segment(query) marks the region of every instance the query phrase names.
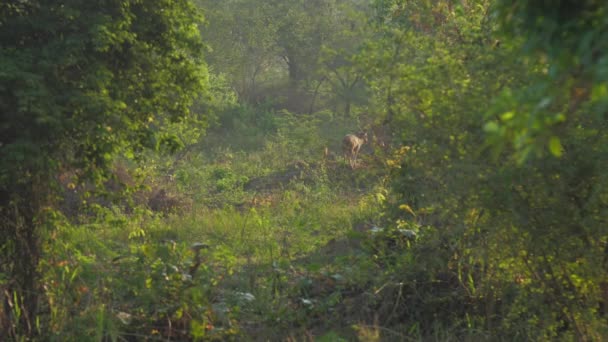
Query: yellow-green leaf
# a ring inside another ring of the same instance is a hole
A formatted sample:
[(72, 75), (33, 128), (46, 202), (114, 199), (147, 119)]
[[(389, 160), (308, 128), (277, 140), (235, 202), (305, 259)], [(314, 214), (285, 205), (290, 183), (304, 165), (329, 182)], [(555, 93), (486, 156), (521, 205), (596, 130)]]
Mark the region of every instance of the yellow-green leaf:
[(549, 140), (549, 146), (548, 146), (551, 153), (552, 154), (557, 157), (561, 157), (561, 156), (563, 152), (563, 148), (559, 138), (555, 136), (552, 136)]
[(499, 129), (499, 125), (494, 121), (490, 121), (484, 125), (484, 131), (488, 133), (496, 133)]
[(402, 204), (398, 207), (401, 209), (406, 211), (410, 213), (414, 216), (416, 216), (415, 212), (413, 210), (409, 205), (405, 204)]
[(503, 113), (501, 116), (501, 120), (503, 121), (507, 121), (512, 119), (515, 115), (516, 114), (512, 111), (510, 111)]

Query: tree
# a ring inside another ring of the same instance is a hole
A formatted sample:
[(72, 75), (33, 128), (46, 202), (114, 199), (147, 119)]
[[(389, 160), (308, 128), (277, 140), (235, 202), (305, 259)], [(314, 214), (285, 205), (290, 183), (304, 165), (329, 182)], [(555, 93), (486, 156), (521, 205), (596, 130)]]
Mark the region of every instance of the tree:
[[(329, 83), (330, 88), (328, 92), (332, 97), (337, 106), (342, 104), (345, 117), (350, 117), (352, 104), (365, 104), (366, 88), (363, 79), (363, 73), (356, 59), (365, 42), (369, 40), (369, 28), (366, 15), (367, 8), (357, 6), (349, 3), (337, 5), (339, 20), (333, 23), (332, 32), (328, 36), (321, 49), (319, 56), (319, 66), (316, 71), (317, 77), (320, 81), (316, 85), (313, 102), (323, 82)], [(311, 113), (313, 108), (314, 101), (311, 105)]]
[[(260, 86), (264, 81), (271, 82), (287, 82), (289, 87), (278, 91), (278, 97), (285, 97), (295, 110), (304, 111), (302, 100), (307, 100), (303, 92), (314, 88), (313, 106), (321, 85), (329, 80), (333, 83), (339, 97), (348, 107), (354, 96), (353, 92), (360, 79), (345, 67), (338, 69), (336, 54), (346, 52), (352, 54), (363, 37), (354, 35), (364, 27), (364, 20), (361, 15), (367, 7), (367, 1), (337, 0), (324, 0), (306, 1), (296, 0), (282, 1), (236, 0), (227, 1), (199, 0), (200, 5), (209, 15), (208, 25), (201, 30), (205, 39), (210, 44), (209, 63), (214, 71), (227, 74), (242, 100), (249, 101), (259, 99)], [(332, 57), (322, 56), (325, 47)], [(330, 78), (326, 75), (329, 69), (332, 74)], [(325, 66), (321, 64), (320, 58), (324, 58)]]
[(312, 73), (316, 64), (319, 52), (328, 32), (327, 25), (335, 13), (334, 1), (319, 0), (311, 1), (289, 0), (291, 1), (274, 1), (274, 13), (278, 23), (278, 38), (277, 43), (280, 48), (280, 56), (287, 65), (289, 80), (292, 87), (296, 87), (300, 81), (306, 80)]
[(262, 2), (246, 0), (220, 1), (199, 0), (200, 5), (207, 14), (208, 22), (201, 30), (203, 37), (210, 46), (208, 57), (209, 64), (215, 68), (214, 72), (227, 75), (231, 80), (240, 98), (246, 101), (253, 100), (256, 96), (259, 80), (264, 74), (276, 66), (278, 58), (277, 33), (277, 27), (276, 18), (272, 18), (272, 6), (267, 2)]
[[(394, 203), (413, 210), (395, 213), (395, 220), (405, 221), (420, 229), (422, 245), (415, 253), (439, 249), (434, 255), (422, 254), (413, 256), (414, 261), (438, 258), (430, 278), (446, 273), (457, 279), (458, 295), (442, 298), (463, 308), (462, 312), (493, 336), (533, 339), (599, 339), (606, 334), (606, 319), (598, 308), (605, 308), (606, 248), (605, 210), (608, 206), (604, 165), (606, 161), (606, 88), (608, 59), (605, 55), (606, 6), (593, 0), (578, 4), (499, 1), (493, 2), (480, 0), (455, 3), (451, 1), (377, 1), (378, 39), (370, 43), (361, 59), (369, 72), (367, 79), (375, 95), (373, 100), (411, 149), (400, 158), (393, 180)], [(463, 326), (456, 313), (446, 323)], [(411, 286), (416, 288), (418, 274), (410, 274)]]
[[(512, 255), (517, 255), (516, 249), (527, 251), (525, 257), (519, 256), (520, 262), (526, 266), (531, 292), (522, 296), (520, 310), (530, 317), (544, 317), (543, 333), (547, 336), (568, 337), (579, 340), (602, 339), (606, 334), (608, 323), (605, 316), (607, 264), (608, 256), (605, 242), (608, 237), (605, 221), (608, 193), (604, 166), (608, 160), (608, 136), (606, 132), (608, 104), (607, 3), (593, 0), (574, 3), (562, 2), (497, 1), (495, 13), (508, 40), (522, 42), (522, 54), (538, 71), (521, 87), (504, 89), (485, 128), (495, 151), (511, 150), (519, 165), (500, 168), (497, 174), (512, 181), (510, 195), (491, 203), (494, 208), (504, 208), (512, 215), (509, 225), (516, 228), (518, 238), (514, 238)], [(540, 303), (548, 303), (557, 314), (551, 315), (533, 308)]]
[(309, 1), (289, 0), (291, 1), (276, 1), (275, 11), (278, 22), (278, 42), (280, 56), (287, 66), (289, 83), (293, 98), (302, 98), (301, 90), (312, 91), (311, 110), (314, 105), (323, 83), (329, 84), (332, 98), (343, 104), (345, 113), (350, 114), (351, 105), (360, 99), (362, 92), (362, 78), (350, 60), (365, 39), (365, 15), (368, 10), (368, 1), (336, 0), (321, 0)]
[(523, 160), (531, 153), (539, 154), (544, 148), (548, 148), (553, 155), (560, 156), (562, 147), (558, 135), (564, 122), (580, 113), (603, 116), (608, 106), (606, 83), (608, 79), (608, 43), (605, 32), (608, 27), (607, 8), (603, 2), (590, 0), (577, 3), (550, 2), (539, 4), (527, 1), (497, 1), (495, 13), (505, 33), (510, 39), (521, 40), (524, 45), (526, 57), (544, 67), (541, 76), (528, 86), (518, 90), (508, 89), (502, 94), (502, 103), (511, 105), (515, 115), (510, 119), (494, 121), (491, 128), (501, 126), (502, 130), (492, 130), (497, 134), (504, 134), (502, 141), (511, 141)]
[(58, 195), (57, 178), (61, 171), (79, 169), (79, 174), (98, 180), (103, 177), (117, 148), (127, 145), (141, 148), (152, 144), (155, 125), (190, 114), (191, 104), (204, 92), (207, 82), (198, 25), (202, 17), (190, 1), (88, 1), (75, 0), (59, 2), (9, 0), (0, 4), (0, 112), (2, 116), (0, 131), (0, 210), (2, 233), (0, 240), (0, 286), (3, 298), (3, 311), (0, 315), (1, 330), (13, 336), (34, 333), (41, 290), (38, 286), (38, 262), (41, 256), (41, 241), (48, 238), (53, 229), (54, 205)]

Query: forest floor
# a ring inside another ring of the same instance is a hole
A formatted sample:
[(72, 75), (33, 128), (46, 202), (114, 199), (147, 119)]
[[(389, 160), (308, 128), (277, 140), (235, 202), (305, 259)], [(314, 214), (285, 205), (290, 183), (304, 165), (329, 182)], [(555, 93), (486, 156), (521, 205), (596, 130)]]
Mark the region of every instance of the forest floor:
[(311, 340), (326, 341), (358, 340), (373, 341), (382, 336), (403, 339), (399, 334), (378, 322), (379, 317), (391, 317), (402, 301), (393, 283), (380, 284), (385, 263), (376, 259), (393, 239), (378, 233), (387, 193), (385, 186), (386, 171), (369, 146), (364, 146), (354, 170), (339, 154), (339, 141), (308, 138), (314, 128), (303, 133), (300, 141), (295, 134), (279, 135), (246, 142), (220, 139), (211, 133), (203, 142), (175, 155), (149, 154), (143, 163), (127, 160), (118, 161), (113, 171), (115, 180), (106, 187), (110, 196), (119, 183), (124, 183), (131, 200), (112, 200), (106, 196), (83, 198), (84, 188), (71, 188), (68, 183), (62, 211), (72, 218), (58, 229), (48, 247), (48, 268), (44, 282), (52, 303), (54, 331), (62, 337), (98, 336), (100, 330), (110, 339), (120, 336), (128, 340), (145, 336), (174, 340), (197, 339), (287, 341)]
[[(268, 168), (262, 173), (250, 166), (256, 159), (256, 153), (249, 153), (246, 159), (227, 153), (212, 161), (204, 161), (208, 173), (199, 177), (199, 190), (193, 199), (189, 214), (169, 215), (167, 224), (175, 228), (170, 235), (177, 240), (200, 241), (211, 246), (212, 254), (220, 250), (229, 257), (231, 266), (227, 268), (225, 260), (216, 260), (215, 272), (224, 274), (218, 283), (211, 303), (215, 313), (214, 330), (234, 329), (241, 336), (253, 340), (322, 340), (333, 341), (350, 336), (377, 334), (373, 310), (374, 294), (367, 292), (369, 269), (360, 266), (369, 264), (372, 237), (371, 229), (380, 204), (375, 196), (381, 181), (381, 174), (373, 170), (370, 156), (364, 152), (356, 168), (351, 169), (342, 158), (310, 160), (295, 159), (269, 162), (280, 167)], [(189, 169), (198, 161), (191, 159)], [(188, 185), (192, 190), (193, 183), (190, 177)]]

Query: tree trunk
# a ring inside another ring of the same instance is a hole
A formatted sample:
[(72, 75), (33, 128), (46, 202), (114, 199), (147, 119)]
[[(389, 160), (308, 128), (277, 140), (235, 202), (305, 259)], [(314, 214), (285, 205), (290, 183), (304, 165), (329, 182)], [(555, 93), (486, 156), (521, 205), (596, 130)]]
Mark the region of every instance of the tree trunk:
[(2, 297), (2, 312), (0, 312), (0, 340), (11, 340), (26, 336), (31, 337), (36, 335), (36, 318), (38, 314), (38, 305), (40, 296), (38, 267), (41, 255), (41, 248), (39, 226), (43, 219), (42, 205), (45, 192), (39, 193), (32, 181), (8, 192), (3, 192), (0, 201), (0, 215), (2, 219), (0, 226), (4, 235), (2, 238), (0, 271), (7, 279), (6, 283), (1, 285)]
[(289, 83), (291, 88), (295, 90), (300, 79), (299, 65), (296, 61), (296, 57), (295, 59), (292, 54), (284, 57), (285, 60), (287, 64), (288, 68)]

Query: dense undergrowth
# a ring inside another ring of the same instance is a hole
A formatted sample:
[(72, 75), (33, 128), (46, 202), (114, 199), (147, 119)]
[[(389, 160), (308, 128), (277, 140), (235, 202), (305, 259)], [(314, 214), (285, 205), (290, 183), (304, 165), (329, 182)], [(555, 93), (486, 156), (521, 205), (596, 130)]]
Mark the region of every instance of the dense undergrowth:
[[(201, 340), (324, 341), (525, 341), (532, 340), (601, 341), (608, 337), (608, 254), (607, 213), (608, 107), (607, 6), (594, 1), (552, 6), (525, 1), (312, 1), (201, 1), (115, 2), (94, 6), (84, 0), (63, 4), (16, 0), (0, 7), (2, 50), (0, 101), (2, 117), (0, 144), (0, 298), (0, 339), (74, 341), (178, 341)], [(342, 155), (342, 137), (362, 130), (370, 136), (353, 168)], [(208, 16), (205, 27), (198, 8)], [(97, 11), (105, 5), (112, 16)]]
[[(369, 228), (381, 220), (380, 209), (384, 201), (383, 172), (378, 165), (372, 165), (369, 145), (357, 169), (353, 170), (337, 155), (340, 146), (329, 125), (343, 125), (343, 122), (309, 118), (311, 123), (295, 125), (293, 115), (285, 112), (273, 130), (253, 144), (247, 134), (261, 128), (219, 128), (196, 145), (190, 146), (179, 155), (150, 155), (142, 162), (125, 159), (115, 167), (130, 184), (131, 200), (114, 202), (80, 197), (67, 185), (72, 200), (86, 203), (71, 211), (72, 216), (57, 216), (55, 223), (60, 228), (53, 233), (46, 250), (48, 256), (43, 264), (44, 284), (48, 297), (49, 322), (37, 322), (42, 330), (50, 329), (59, 339), (138, 339), (147, 336), (152, 339), (217, 338), (281, 339), (308, 336), (355, 336), (357, 323), (366, 331), (373, 323), (373, 313), (356, 313), (359, 303), (343, 303), (350, 295), (366, 290), (374, 284), (368, 252)], [(325, 146), (334, 151), (325, 155)]]
[[(342, 118), (323, 113), (299, 119), (296, 126), (293, 114), (283, 112), (272, 126), (265, 128), (256, 125), (212, 128), (208, 136), (177, 154), (152, 154), (138, 160), (123, 158), (114, 168), (132, 185), (115, 201), (76, 197), (84, 203), (75, 215), (57, 216), (41, 269), (47, 299), (48, 321), (37, 322), (40, 331), (51, 331), (55, 339), (138, 340), (310, 340), (329, 341), (352, 340), (526, 340), (532, 338), (575, 338), (562, 316), (542, 308), (532, 311), (525, 301), (545, 298), (531, 274), (501, 244), (517, 241), (517, 231), (484, 231), (487, 218), (482, 211), (456, 203), (438, 208), (435, 204), (448, 199), (431, 192), (416, 192), (430, 184), (415, 184), (415, 179), (433, 182), (420, 158), (429, 158), (423, 149), (406, 146), (387, 151), (368, 143), (355, 170), (338, 154), (340, 146), (333, 133), (349, 127)], [(591, 315), (578, 321), (595, 322), (595, 337), (603, 335), (601, 321)], [(393, 175), (405, 166), (412, 181), (404, 182)], [(548, 314), (546, 322), (534, 321)], [(255, 135), (259, 129), (265, 138)]]

